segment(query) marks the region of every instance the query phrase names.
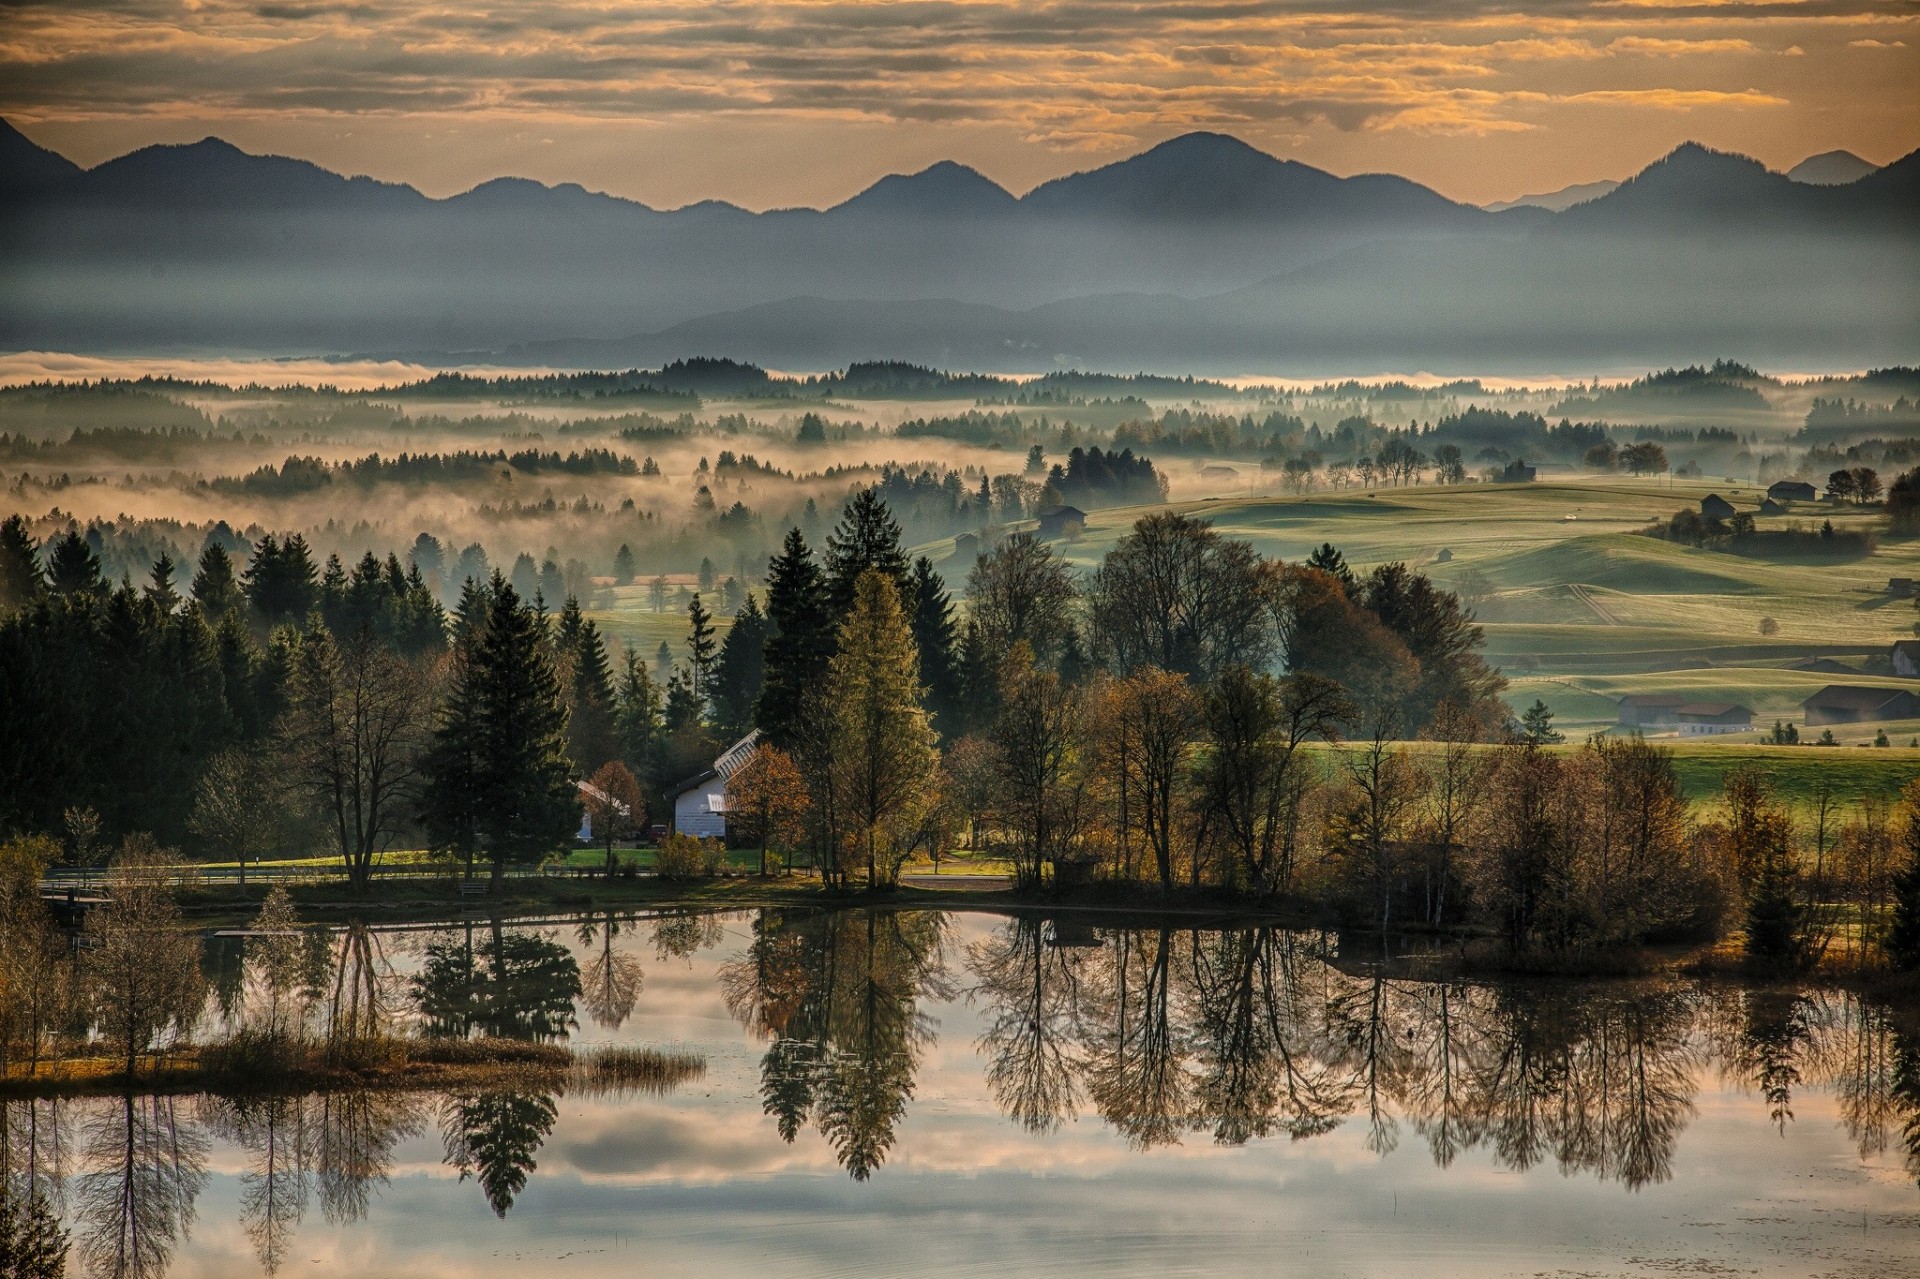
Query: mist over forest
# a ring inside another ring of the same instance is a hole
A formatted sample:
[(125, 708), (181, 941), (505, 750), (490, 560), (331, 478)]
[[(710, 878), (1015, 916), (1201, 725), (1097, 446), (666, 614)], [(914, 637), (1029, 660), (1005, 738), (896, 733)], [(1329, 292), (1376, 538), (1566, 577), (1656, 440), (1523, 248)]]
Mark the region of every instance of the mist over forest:
[(503, 177), (446, 200), (282, 157), (249, 155), (219, 140), (145, 148), (85, 171), (0, 123), (0, 343), (31, 349), (405, 354), (429, 361), (597, 368), (661, 365), (685, 356), (720, 354), (772, 367), (823, 368), (874, 358), (1007, 372), (1095, 366), (1220, 374), (1308, 374), (1335, 368), (1441, 368), (1492, 373), (1706, 361), (1730, 351), (1782, 368), (1859, 367), (1908, 359), (1920, 330), (1912, 300), (1920, 279), (1915, 155), (1836, 186), (1797, 181), (1743, 157), (1687, 144), (1601, 196), (1566, 208), (1473, 208), (1394, 175), (1336, 176), (1215, 134), (1186, 134), (1122, 162), (1052, 180), (1019, 197), (952, 162), (883, 180), (832, 208), (750, 211), (711, 201), (665, 211), (584, 190)]

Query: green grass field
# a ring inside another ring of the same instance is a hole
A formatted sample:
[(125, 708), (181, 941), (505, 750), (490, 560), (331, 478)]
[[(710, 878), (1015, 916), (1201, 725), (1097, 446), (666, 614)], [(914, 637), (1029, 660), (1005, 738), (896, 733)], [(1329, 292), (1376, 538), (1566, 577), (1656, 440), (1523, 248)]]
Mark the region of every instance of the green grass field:
[[(1476, 572), (1493, 588), (1480, 605), (1488, 657), (1508, 675), (1516, 709), (1540, 697), (1555, 711), (1559, 727), (1579, 734), (1615, 723), (1617, 699), (1629, 693), (1680, 693), (1749, 705), (1762, 732), (1777, 718), (1800, 718), (1800, 701), (1830, 682), (1920, 687), (1891, 677), (1884, 659), (1892, 640), (1911, 637), (1920, 616), (1910, 602), (1886, 596), (1888, 578), (1920, 575), (1920, 540), (1880, 538), (1871, 555), (1837, 562), (1762, 559), (1677, 545), (1635, 532), (1714, 491), (1744, 509), (1755, 509), (1763, 492), (1749, 481), (1580, 476), (1527, 484), (1356, 490), (1296, 497), (1246, 497), (1177, 504), (1270, 556), (1299, 561), (1324, 541), (1339, 546), (1357, 570), (1399, 559), (1456, 588)], [(1133, 508), (1092, 512), (1084, 536), (1060, 548), (1079, 569), (1092, 568), (1141, 514)], [(1873, 513), (1811, 505), (1786, 516), (1761, 518), (1762, 529), (1831, 519), (1837, 528), (1877, 529), (1883, 521)], [(1790, 669), (1809, 658), (1829, 658), (1848, 668), (1840, 673)], [(1878, 725), (1835, 729), (1842, 742), (1871, 740)], [(1888, 732), (1904, 743), (1915, 726), (1894, 726)], [(951, 552), (950, 542), (922, 549), (938, 558)]]

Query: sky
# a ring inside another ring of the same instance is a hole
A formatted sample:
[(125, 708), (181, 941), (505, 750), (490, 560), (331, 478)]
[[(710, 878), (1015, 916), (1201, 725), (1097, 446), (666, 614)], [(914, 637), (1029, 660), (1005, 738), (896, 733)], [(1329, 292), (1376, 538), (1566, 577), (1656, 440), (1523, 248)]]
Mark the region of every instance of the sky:
[(1267, 151), (1341, 173), (1400, 172), (1457, 199), (1486, 202), (1632, 173), (1689, 138), (1783, 167), (1837, 147), (1885, 164), (1920, 145), (1920, 0), (1218, 0), (714, 0), (509, 0), (486, 6), (431, 0), (6, 0), (0, 28), (0, 113), (31, 137), (87, 166), (145, 144), (221, 136), (248, 150), (284, 154), (449, 195), (501, 174), (573, 182), (665, 208), (713, 197), (756, 208), (837, 203), (883, 175), (959, 159), (1018, 193), (1059, 174), (1094, 167), (1192, 129), (1229, 132)]

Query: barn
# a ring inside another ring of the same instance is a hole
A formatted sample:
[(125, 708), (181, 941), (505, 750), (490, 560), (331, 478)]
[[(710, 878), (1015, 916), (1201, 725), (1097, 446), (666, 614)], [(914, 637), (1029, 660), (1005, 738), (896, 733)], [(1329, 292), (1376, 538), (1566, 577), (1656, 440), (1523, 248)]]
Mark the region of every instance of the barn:
[(1802, 702), (1807, 725), (1856, 723), (1896, 719), (1920, 718), (1920, 697), (1905, 689), (1865, 686), (1829, 685)]

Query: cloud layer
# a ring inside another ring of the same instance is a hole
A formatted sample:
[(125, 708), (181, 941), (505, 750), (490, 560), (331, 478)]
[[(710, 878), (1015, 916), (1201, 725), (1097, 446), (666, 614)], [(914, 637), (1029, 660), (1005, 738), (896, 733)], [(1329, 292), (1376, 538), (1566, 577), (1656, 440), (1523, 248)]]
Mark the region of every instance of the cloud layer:
[(1110, 156), (1189, 128), (1222, 129), (1288, 148), (1391, 157), (1413, 141), (1620, 130), (1648, 112), (1782, 132), (1817, 116), (1847, 146), (1913, 145), (1911, 39), (1920, 12), (1910, 0), (1535, 0), (1521, 8), (1472, 0), (1364, 5), (1346, 0), (1067, 0), (1042, 4), (991, 0), (719, 0), (715, 3), (510, 0), (478, 11), (433, 0), (105, 0), (101, 4), (12, 4), (0, 48), (0, 113), (73, 136), (129, 137), (128, 126), (227, 120), (291, 128), (351, 120), (390, 132), (397, 122), (528, 131), (544, 142), (585, 126), (693, 127), (740, 139), (829, 126), (877, 128), (894, 136), (985, 129), (996, 147)]

